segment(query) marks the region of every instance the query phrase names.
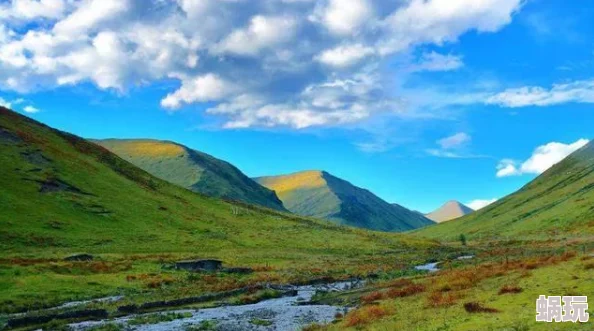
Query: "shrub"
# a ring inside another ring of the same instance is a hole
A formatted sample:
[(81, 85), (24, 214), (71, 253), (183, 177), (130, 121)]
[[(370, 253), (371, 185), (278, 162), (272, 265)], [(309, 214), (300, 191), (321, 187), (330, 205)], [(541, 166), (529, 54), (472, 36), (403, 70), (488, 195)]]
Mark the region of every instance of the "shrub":
[(505, 285), (500, 289), (498, 294), (500, 295), (509, 293), (513, 294), (520, 293), (523, 291), (522, 288), (515, 286)]
[(469, 302), (464, 304), (464, 306), (465, 310), (469, 313), (497, 313), (500, 311), (499, 310), (492, 308), (482, 306), (480, 303), (474, 302)]

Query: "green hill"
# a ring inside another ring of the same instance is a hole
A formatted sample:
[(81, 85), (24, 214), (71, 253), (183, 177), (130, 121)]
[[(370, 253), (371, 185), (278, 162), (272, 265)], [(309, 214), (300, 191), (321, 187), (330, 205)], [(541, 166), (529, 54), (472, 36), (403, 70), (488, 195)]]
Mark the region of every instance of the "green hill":
[(433, 226), (417, 231), (418, 235), (436, 238), (456, 238), (461, 234), (472, 237), (520, 239), (543, 236), (570, 235), (594, 235), (594, 143), (590, 143), (558, 163), (516, 192), (487, 207), (459, 219)]
[[(324, 222), (247, 204), (225, 201), (197, 194), (157, 178), (101, 147), (76, 136), (53, 129), (0, 106), (0, 258), (0, 313), (51, 306), (64, 302), (125, 292), (131, 296), (139, 295), (139, 301), (174, 297), (235, 288), (264, 281), (284, 282), (299, 279), (308, 279), (330, 274), (347, 276), (373, 270), (386, 259), (395, 259), (388, 252), (398, 252), (399, 256), (421, 257), (420, 251), (436, 245), (409, 236), (372, 232), (337, 226)], [(221, 259), (228, 265), (260, 268), (253, 275), (217, 278), (190, 278), (184, 273), (162, 270), (163, 263), (194, 257), (208, 257)], [(66, 255), (83, 252), (98, 255), (98, 260), (86, 265), (61, 261)], [(370, 260), (378, 251), (384, 254)]]
[(367, 190), (355, 186), (346, 181), (322, 171), (306, 171), (288, 175), (255, 178), (255, 180), (264, 186), (274, 190), (283, 202), (285, 207), (296, 214), (327, 219), (334, 223), (381, 231), (405, 231), (432, 224), (433, 222), (419, 214), (397, 205), (392, 205), (384, 201)]
[(245, 175), (238, 169), (227, 162), (215, 158), (209, 155), (172, 142), (153, 140), (129, 140), (109, 139), (107, 140), (94, 140), (94, 142), (106, 148), (126, 160), (157, 177), (172, 183), (209, 196), (245, 202), (279, 210), (285, 210), (275, 193), (261, 186)]

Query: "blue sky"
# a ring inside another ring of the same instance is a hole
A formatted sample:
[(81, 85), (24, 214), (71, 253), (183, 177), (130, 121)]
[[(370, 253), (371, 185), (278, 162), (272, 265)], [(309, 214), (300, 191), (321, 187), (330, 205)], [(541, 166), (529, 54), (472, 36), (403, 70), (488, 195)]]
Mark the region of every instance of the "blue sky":
[(77, 1), (55, 0), (0, 0), (0, 103), (52, 126), (89, 138), (156, 138), (176, 141), (233, 163), (250, 176), (281, 174), (309, 169), (322, 169), (370, 190), (386, 200), (427, 212), (452, 199), (478, 206), (511, 193), (591, 139), (594, 116), (594, 3), (556, 0), (414, 0), (395, 2), (367, 0), (264, 0), (260, 1), (186, 0), (99, 0)]

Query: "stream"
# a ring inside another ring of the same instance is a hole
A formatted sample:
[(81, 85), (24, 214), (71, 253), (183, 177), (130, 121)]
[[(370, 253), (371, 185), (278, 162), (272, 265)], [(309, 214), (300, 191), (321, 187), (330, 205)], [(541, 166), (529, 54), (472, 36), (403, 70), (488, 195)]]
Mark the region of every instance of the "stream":
[(337, 306), (307, 304), (317, 291), (344, 291), (364, 285), (364, 281), (350, 281), (321, 285), (294, 286), (289, 289), (297, 290), (297, 296), (271, 299), (252, 304), (235, 306), (223, 306), (214, 308), (173, 310), (165, 313), (173, 313), (192, 314), (190, 317), (155, 324), (131, 325), (127, 323), (138, 315), (132, 315), (112, 320), (92, 321), (70, 324), (72, 330), (86, 330), (93, 327), (108, 324), (116, 324), (128, 326), (130, 330), (154, 331), (177, 330), (185, 330), (192, 326), (198, 326), (204, 321), (214, 321), (219, 330), (300, 330), (305, 326), (314, 323), (326, 324), (334, 320), (337, 313), (344, 314), (349, 308)]

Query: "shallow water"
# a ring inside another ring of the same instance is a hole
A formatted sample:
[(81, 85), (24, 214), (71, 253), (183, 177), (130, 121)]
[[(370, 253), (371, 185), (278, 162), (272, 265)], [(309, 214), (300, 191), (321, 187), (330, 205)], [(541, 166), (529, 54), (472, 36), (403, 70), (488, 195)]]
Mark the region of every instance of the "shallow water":
[[(326, 324), (334, 320), (336, 313), (344, 314), (348, 309), (344, 307), (321, 305), (298, 304), (308, 302), (317, 291), (342, 291), (361, 286), (364, 282), (358, 281), (320, 285), (298, 286), (290, 288), (298, 290), (298, 295), (293, 297), (286, 297), (267, 300), (254, 304), (235, 306), (229, 306), (201, 309), (188, 309), (172, 311), (168, 313), (191, 313), (191, 317), (156, 324), (131, 326), (131, 330), (154, 331), (177, 330), (185, 330), (188, 326), (197, 325), (204, 321), (216, 321), (218, 329), (223, 330), (301, 330), (304, 326), (314, 323)], [(75, 330), (85, 330), (91, 327), (111, 323), (126, 325), (134, 316), (130, 316), (108, 321), (93, 321), (78, 323), (69, 325)], [(255, 320), (264, 320), (270, 322), (269, 326), (256, 325), (251, 322)]]
[(437, 268), (437, 265), (442, 262), (433, 262), (435, 263), (430, 263), (422, 265), (416, 266), (415, 267), (416, 270), (426, 271), (431, 272), (435, 272), (439, 271), (439, 268)]

